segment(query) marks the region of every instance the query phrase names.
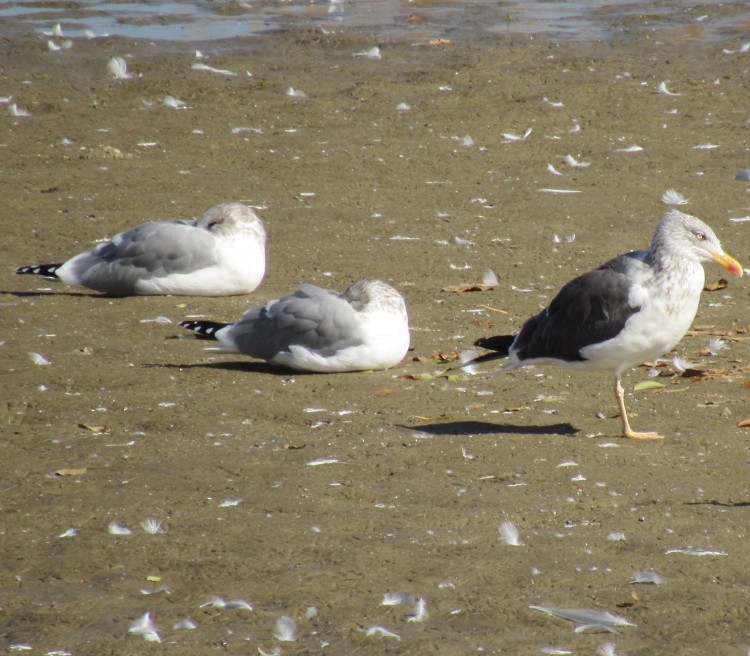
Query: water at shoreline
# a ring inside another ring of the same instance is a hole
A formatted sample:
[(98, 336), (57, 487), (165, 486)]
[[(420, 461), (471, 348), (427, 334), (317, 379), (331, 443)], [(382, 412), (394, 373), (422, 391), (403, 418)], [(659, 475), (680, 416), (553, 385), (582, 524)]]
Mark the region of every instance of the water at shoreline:
[(499, 34), (538, 35), (563, 40), (590, 41), (646, 34), (668, 34), (670, 38), (707, 42), (744, 38), (750, 26), (750, 10), (745, 3), (724, 3), (713, 1), (695, 3), (678, 0), (656, 4), (642, 1), (604, 3), (592, 0), (568, 2), (474, 0), (470, 1), (452, 0), (444, 2), (409, 2), (402, 0), (340, 0), (243, 3), (220, 3), (198, 0), (188, 3), (160, 0), (155, 2), (84, 0), (77, 3), (11, 2), (0, 8), (0, 36), (48, 30), (57, 23), (61, 24), (66, 36), (73, 37), (112, 35), (135, 39), (198, 42), (259, 35), (284, 28), (314, 27), (329, 30), (351, 27), (372, 30), (388, 38), (460, 37)]

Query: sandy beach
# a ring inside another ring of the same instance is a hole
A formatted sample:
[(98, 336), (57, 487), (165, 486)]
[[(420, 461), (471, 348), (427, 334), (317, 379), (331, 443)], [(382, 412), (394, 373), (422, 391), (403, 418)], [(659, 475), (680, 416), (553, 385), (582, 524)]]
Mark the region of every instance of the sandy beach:
[[(750, 647), (748, 549), (750, 429), (737, 424), (750, 417), (748, 282), (707, 264), (707, 285), (692, 331), (650, 379), (647, 365), (626, 373), (627, 403), (634, 427), (660, 431), (667, 439), (648, 443), (621, 439), (610, 375), (536, 368), (497, 377), (444, 372), (480, 336), (510, 333), (550, 301), (562, 283), (624, 251), (646, 248), (665, 207), (661, 194), (674, 188), (690, 201), (680, 208), (709, 222), (727, 250), (747, 267), (750, 260), (749, 184), (733, 178), (750, 164), (748, 139), (750, 59), (741, 42), (707, 43), (680, 30), (590, 44), (521, 37), (387, 39), (364, 31), (308, 29), (216, 44), (156, 44), (119, 38), (76, 39), (71, 48), (52, 52), (41, 36), (6, 37), (0, 45), (0, 124), (4, 271), (0, 349), (3, 366), (0, 647), (37, 654), (489, 654), (594, 653), (609, 641), (621, 656), (674, 653), (682, 656), (746, 654)], [(194, 217), (230, 199), (255, 206), (269, 233), (266, 281), (252, 295), (227, 298), (143, 297), (116, 299), (13, 272), (19, 266), (60, 261), (144, 220)], [(236, 356), (212, 353), (177, 324), (188, 316), (233, 322), (248, 306), (290, 293), (303, 281), (341, 290), (359, 277), (380, 277), (405, 295), (413, 344), (405, 361), (389, 371), (306, 376)], [(605, 610), (628, 621), (614, 632), (584, 631), (529, 606)], [(160, 645), (128, 631), (147, 611), (157, 628)], [(480, 282), (488, 269), (500, 280), (493, 289), (460, 293), (445, 288)], [(113, 79), (106, 63), (124, 56), (132, 79)], [(500, 524), (512, 521), (522, 544), (513, 547), (501, 540)], [(297, 623), (293, 641), (278, 640), (282, 615)], [(654, 570), (662, 584), (632, 584), (636, 573)], [(209, 603), (215, 597), (249, 603), (233, 609)], [(673, 369), (673, 354), (693, 365), (685, 375)], [(635, 383), (655, 379), (661, 388), (633, 392)], [(398, 605), (382, 605), (386, 593), (403, 593)], [(141, 528), (146, 519), (161, 523), (155, 535)], [(131, 529), (131, 535), (111, 535), (112, 523)], [(172, 628), (189, 617), (196, 629)]]

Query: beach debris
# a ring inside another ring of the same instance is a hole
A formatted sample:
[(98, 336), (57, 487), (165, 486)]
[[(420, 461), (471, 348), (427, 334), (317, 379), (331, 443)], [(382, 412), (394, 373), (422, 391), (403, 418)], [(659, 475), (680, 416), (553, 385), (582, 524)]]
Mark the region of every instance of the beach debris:
[(631, 153), (635, 153), (640, 152), (644, 150), (643, 148), (635, 144), (632, 145), (618, 149), (617, 148), (618, 152)]
[(741, 45), (738, 49), (734, 50), (728, 49), (723, 49), (723, 53), (728, 54), (733, 54), (737, 53), (742, 54), (746, 53), (750, 51), (750, 41)]
[(735, 174), (734, 179), (740, 181), (750, 181), (750, 169), (742, 169)]
[(329, 464), (335, 464), (340, 461), (336, 458), (324, 458), (306, 462), (307, 466), (319, 466)]
[(543, 612), (550, 615), (571, 621), (577, 624), (575, 632), (580, 633), (590, 629), (614, 632), (617, 627), (636, 626), (624, 617), (612, 613), (608, 611), (603, 611), (586, 609), (562, 608), (531, 605), (530, 608)]
[(411, 110), (411, 106), (407, 103), (405, 102), (401, 102), (396, 106), (396, 110), (399, 111), (407, 111)]
[(412, 615), (408, 616), (407, 621), (412, 622), (422, 622), (426, 620), (428, 616), (428, 610), (427, 612), (426, 602), (423, 598), (419, 598), (414, 606), (414, 612)]
[(597, 648), (597, 656), (617, 656), (615, 649), (615, 644), (611, 642), (608, 642), (601, 645)]
[(520, 540), (519, 531), (515, 524), (510, 521), (505, 521), (499, 526), (500, 539), (507, 544), (511, 546), (520, 546), (523, 544)]
[(547, 167), (548, 171), (553, 175), (562, 176), (563, 174), (556, 169), (553, 164), (549, 163), (548, 162)]
[(70, 528), (57, 536), (60, 538), (74, 537), (78, 535), (78, 530), (75, 528)]
[(564, 108), (564, 103), (559, 101), (552, 101), (547, 98), (548, 97), (543, 97), (543, 102), (550, 105), (551, 107), (556, 108)]
[(159, 634), (156, 626), (153, 622), (150, 616), (150, 612), (146, 612), (145, 614), (134, 621), (129, 628), (128, 633), (136, 635), (141, 635), (146, 641), (153, 642), (161, 642), (161, 638)]
[(286, 90), (286, 95), (290, 96), (290, 97), (302, 99), (307, 98), (307, 94), (304, 91), (290, 87)]

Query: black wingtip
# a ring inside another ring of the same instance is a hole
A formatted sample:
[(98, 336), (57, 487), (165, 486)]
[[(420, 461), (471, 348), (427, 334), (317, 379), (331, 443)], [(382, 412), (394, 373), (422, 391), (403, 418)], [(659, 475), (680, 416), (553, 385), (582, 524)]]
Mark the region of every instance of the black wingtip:
[(503, 357), (508, 355), (511, 346), (515, 339), (515, 335), (499, 335), (480, 338), (474, 342), (474, 345), (492, 351), (497, 352), (491, 355), (497, 357)]
[(184, 321), (180, 322), (180, 326), (194, 332), (199, 338), (205, 339), (216, 340), (216, 332), (222, 328), (230, 324), (205, 320), (193, 320), (189, 321)]
[(58, 263), (54, 264), (49, 264), (26, 266), (16, 269), (15, 273), (22, 275), (29, 274), (34, 275), (38, 275), (46, 277), (56, 278), (56, 272), (62, 265), (62, 263)]

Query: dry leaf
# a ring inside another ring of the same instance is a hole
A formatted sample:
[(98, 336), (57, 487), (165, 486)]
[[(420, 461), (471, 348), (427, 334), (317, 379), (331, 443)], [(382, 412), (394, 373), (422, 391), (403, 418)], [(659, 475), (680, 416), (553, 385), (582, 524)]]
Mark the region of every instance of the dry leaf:
[(287, 443), (283, 445), (283, 449), (288, 450), (295, 450), (304, 449), (306, 446), (306, 444), (299, 445), (295, 445)]
[(750, 418), (737, 422), (736, 426), (739, 427), (750, 427)]
[(78, 476), (86, 474), (88, 468), (61, 468), (53, 473), (57, 476)]
[(109, 428), (105, 426), (92, 425), (82, 422), (78, 422), (78, 427), (83, 429), (88, 430), (96, 434), (105, 434), (110, 432)]
[(493, 285), (481, 283), (464, 283), (466, 284), (453, 285), (449, 285), (443, 288), (442, 291), (447, 292), (454, 292), (458, 293), (480, 291), (488, 291), (494, 289), (497, 285)]

